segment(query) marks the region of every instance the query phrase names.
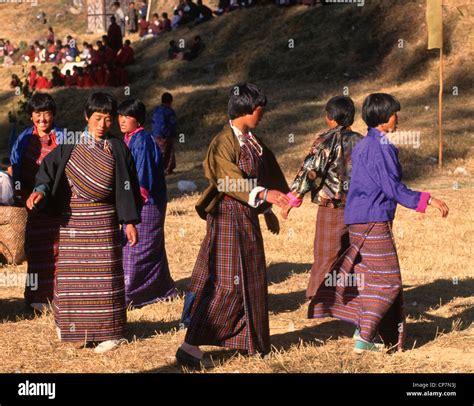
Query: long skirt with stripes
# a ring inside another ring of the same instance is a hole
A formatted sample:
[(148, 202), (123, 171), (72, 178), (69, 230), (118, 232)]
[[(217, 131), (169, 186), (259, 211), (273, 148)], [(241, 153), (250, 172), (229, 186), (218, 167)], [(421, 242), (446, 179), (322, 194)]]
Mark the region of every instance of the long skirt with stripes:
[(144, 205), (141, 212), (141, 223), (136, 226), (139, 237), (139, 242), (135, 247), (130, 247), (124, 235), (123, 262), (125, 278), (126, 300), (127, 304), (137, 308), (159, 301), (175, 297), (177, 293), (174, 282), (170, 274), (165, 246), (164, 227), (166, 208), (166, 203), (162, 205)]
[(62, 341), (99, 342), (124, 337), (126, 325), (126, 314), (124, 280), (122, 264), (122, 238), (113, 201), (114, 169), (114, 158), (111, 152), (104, 148), (103, 142), (96, 142), (93, 148), (82, 143), (76, 146), (66, 167), (66, 175), (72, 190), (71, 209), (65, 225), (60, 228), (59, 256), (53, 304), (56, 324), (60, 329)]
[(39, 212), (33, 212), (29, 211), (25, 231), (25, 252), (28, 262), (28, 266), (27, 270), (28, 276), (24, 294), (26, 304), (30, 305), (33, 303), (47, 303), (53, 301), (55, 271), (57, 264), (57, 260), (59, 244), (59, 230), (61, 219), (51, 217)]
[[(261, 353), (266, 355), (270, 350), (267, 277), (263, 241), (257, 211), (250, 207), (226, 195), (218, 204), (215, 210), (207, 216), (207, 230), (194, 268), (186, 297), (182, 321), (188, 328), (184, 342), (193, 345), (212, 345), (235, 349), (247, 350), (249, 354)], [(263, 161), (252, 147), (246, 144), (241, 146), (240, 169), (250, 177), (257, 178)]]
[[(24, 294), (26, 304), (39, 303), (45, 304), (53, 301), (54, 282), (58, 251), (60, 218), (54, 218), (37, 211), (29, 211), (25, 231), (25, 253), (28, 265), (27, 270), (28, 276)], [(23, 153), (21, 173), (21, 188), (20, 192), (23, 202), (27, 200), (35, 185), (35, 177), (42, 160), (57, 146), (55, 132), (43, 137), (39, 137), (35, 129)]]
[(344, 210), (341, 208), (331, 208), (318, 206), (314, 244), (314, 261), (312, 266), (310, 278), (307, 289), (306, 295), (309, 300), (314, 296), (325, 276), (332, 268), (339, 257), (346, 251), (349, 246), (349, 234), (348, 227), (344, 222)]
[(350, 322), (360, 329), (360, 335), (364, 340), (372, 342), (378, 333), (386, 345), (395, 346), (401, 351), (405, 336), (405, 319), (403, 303), (402, 283), (397, 253), (394, 244), (390, 224), (386, 222), (349, 225), (350, 247), (321, 284), (316, 294), (310, 302), (308, 313), (309, 318), (318, 318), (331, 317)]

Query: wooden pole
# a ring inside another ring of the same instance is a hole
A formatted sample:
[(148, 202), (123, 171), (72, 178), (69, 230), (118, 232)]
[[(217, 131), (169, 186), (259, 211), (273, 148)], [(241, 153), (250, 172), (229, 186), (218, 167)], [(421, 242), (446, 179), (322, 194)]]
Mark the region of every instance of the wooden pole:
[(440, 50), (439, 71), (439, 93), (438, 114), (438, 118), (439, 140), (439, 167), (441, 168), (443, 161), (443, 140), (442, 121), (442, 117), (443, 95), (443, 49), (441, 46)]
[(151, 0), (147, 0), (147, 13), (146, 20), (148, 21), (150, 20), (151, 8), (153, 2)]

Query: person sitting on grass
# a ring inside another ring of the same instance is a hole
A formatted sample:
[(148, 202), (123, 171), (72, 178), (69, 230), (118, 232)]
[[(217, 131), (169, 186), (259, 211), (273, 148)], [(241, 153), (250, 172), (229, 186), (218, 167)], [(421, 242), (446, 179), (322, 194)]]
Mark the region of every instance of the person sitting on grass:
[(190, 61), (195, 59), (203, 52), (205, 48), (205, 44), (202, 41), (201, 37), (197, 34), (194, 38), (193, 43), (189, 51), (184, 52), (184, 53), (182, 57), (184, 60)]
[(130, 65), (134, 63), (134, 51), (132, 47), (131, 46), (131, 41), (127, 39), (124, 44), (122, 48), (119, 52), (116, 58), (116, 64), (119, 66), (126, 66)]

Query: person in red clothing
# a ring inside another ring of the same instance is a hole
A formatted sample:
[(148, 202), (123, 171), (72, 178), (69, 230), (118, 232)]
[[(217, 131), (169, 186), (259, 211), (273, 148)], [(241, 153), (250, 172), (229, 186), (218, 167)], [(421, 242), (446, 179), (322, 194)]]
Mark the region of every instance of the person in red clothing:
[(159, 28), (160, 33), (164, 33), (170, 31), (171, 31), (171, 21), (168, 17), (168, 13), (164, 12), (161, 14), (162, 18), (160, 21)]
[(105, 73), (102, 65), (95, 65), (94, 67), (93, 65), (94, 76), (95, 82), (97, 86), (102, 87), (105, 85), (105, 78), (104, 73)]
[(149, 23), (145, 18), (141, 18), (138, 23), (138, 27), (139, 37), (142, 38), (146, 35), (147, 35), (149, 27)]
[(47, 56), (47, 62), (53, 62), (56, 55), (56, 46), (54, 42), (50, 40), (49, 40), (47, 44), (46, 54)]
[(56, 66), (55, 65), (52, 69), (52, 76), (51, 83), (52, 87), (60, 87), (65, 86), (65, 76), (61, 73), (60, 69)]
[[(92, 66), (96, 65), (100, 65), (102, 61), (101, 60), (100, 46), (97, 43), (97, 48), (96, 50), (93, 46), (91, 49), (91, 58), (90, 63)], [(96, 42), (99, 43), (100, 41)]]
[(105, 45), (103, 48), (103, 62), (109, 66), (115, 65), (116, 57), (117, 54), (115, 50), (111, 48), (108, 42), (107, 41)]
[(134, 51), (132, 47), (131, 48), (131, 44), (130, 40), (126, 40), (123, 47), (122, 48), (118, 54), (116, 60), (117, 65), (121, 66), (125, 66), (130, 65), (134, 63)]
[(37, 76), (37, 70), (35, 66), (31, 66), (30, 71), (28, 74), (28, 83), (31, 90), (34, 90), (36, 86)]
[(122, 31), (120, 27), (116, 22), (116, 19), (113, 15), (110, 19), (111, 23), (108, 29), (107, 36), (107, 45), (115, 51), (115, 55), (122, 47), (123, 43), (123, 38)]
[[(82, 88), (84, 88), (84, 72), (82, 68), (78, 66), (76, 71), (77, 73), (76, 79), (76, 83), (77, 87)], [(75, 66), (74, 68), (76, 68)]]
[(154, 13), (152, 17), (152, 19), (149, 24), (149, 33), (151, 33), (155, 38), (160, 32), (160, 24), (159, 15), (156, 13)]
[(65, 86), (68, 87), (74, 86), (74, 79), (71, 75), (71, 71), (69, 70), (67, 70), (65, 75), (64, 78)]
[(26, 62), (34, 62), (36, 55), (36, 51), (34, 45), (32, 45), (25, 53), (23, 56), (23, 60)]
[(72, 78), (71, 85), (72, 86), (79, 86), (78, 81), (79, 75), (78, 66), (73, 66)]
[(50, 89), (52, 86), (51, 82), (44, 76), (42, 71), (38, 71), (37, 75), (36, 84), (36, 90)]
[(86, 88), (90, 88), (95, 87), (96, 84), (94, 80), (92, 71), (90, 67), (86, 67), (84, 71), (83, 80), (83, 87)]

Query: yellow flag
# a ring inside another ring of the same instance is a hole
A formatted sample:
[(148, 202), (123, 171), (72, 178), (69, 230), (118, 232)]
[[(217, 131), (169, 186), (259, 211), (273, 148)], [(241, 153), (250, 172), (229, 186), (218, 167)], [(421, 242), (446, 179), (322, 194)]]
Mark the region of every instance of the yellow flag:
[(443, 44), (443, 31), (442, 8), (442, 0), (427, 0), (426, 15), (428, 31), (428, 49), (438, 48), (442, 48)]

